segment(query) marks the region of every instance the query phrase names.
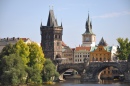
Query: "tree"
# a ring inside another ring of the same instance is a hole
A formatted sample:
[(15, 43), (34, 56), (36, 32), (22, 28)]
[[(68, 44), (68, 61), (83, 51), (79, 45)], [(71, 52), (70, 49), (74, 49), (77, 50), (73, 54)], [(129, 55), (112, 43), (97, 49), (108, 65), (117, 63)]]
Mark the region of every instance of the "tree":
[(8, 56), (4, 56), (1, 60), (2, 64), (1, 62), (2, 68), (2, 74), (0, 78), (1, 78), (1, 83), (4, 85), (11, 85), (9, 84), (13, 85), (16, 85), (20, 83), (24, 83), (26, 79), (27, 73), (25, 71), (25, 67), (23, 63), (22, 58), (17, 54), (11, 54)]
[(42, 77), (41, 73), (43, 68), (43, 65), (45, 61), (44, 55), (41, 47), (38, 46), (37, 43), (32, 42), (31, 44), (28, 44), (29, 48), (29, 51), (30, 53), (28, 57), (29, 58), (28, 69), (27, 67), (28, 77), (27, 82), (40, 83), (42, 82), (42, 78), (41, 75)]
[(43, 80), (46, 81), (52, 81), (53, 79), (51, 78), (56, 77), (56, 79), (59, 75), (59, 74), (56, 70), (56, 66), (54, 65), (50, 59), (46, 59), (43, 70), (42, 74), (43, 72)]
[(5, 55), (9, 56), (9, 55), (14, 53), (15, 51), (14, 50), (14, 46), (11, 44), (7, 44), (2, 50), (0, 54), (0, 58), (4, 57)]
[(43, 65), (45, 61), (44, 55), (41, 47), (38, 46), (37, 43), (33, 42), (30, 44), (28, 44), (29, 48), (29, 53), (30, 51), (29, 57), (28, 55), (30, 62), (29, 61), (28, 66), (32, 67), (33, 66), (37, 67), (40, 71), (41, 70), (43, 69)]
[(119, 57), (120, 60), (127, 60), (128, 58), (129, 53), (130, 55), (130, 40), (129, 42), (128, 38), (124, 39), (122, 38), (118, 38), (117, 40), (119, 44), (119, 47), (118, 45), (116, 56)]
[(21, 57), (23, 61), (25, 66), (26, 66), (29, 61), (29, 58), (28, 57), (30, 53), (29, 50), (29, 48), (25, 42), (24, 44), (24, 42), (21, 38), (14, 46), (15, 53), (16, 53)]

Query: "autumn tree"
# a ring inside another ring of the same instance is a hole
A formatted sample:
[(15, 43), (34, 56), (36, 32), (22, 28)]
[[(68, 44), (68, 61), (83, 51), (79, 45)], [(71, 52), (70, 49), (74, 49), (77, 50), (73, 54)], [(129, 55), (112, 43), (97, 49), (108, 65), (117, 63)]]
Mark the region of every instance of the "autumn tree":
[(43, 52), (41, 47), (40, 46), (39, 47), (37, 43), (33, 42), (29, 44), (28, 43), (29, 49), (29, 53), (30, 51), (29, 57), (28, 55), (29, 60), (27, 72), (28, 72), (28, 78), (27, 82), (41, 83), (42, 81), (41, 72), (43, 68), (43, 65), (45, 60)]
[(119, 38), (117, 39), (119, 46), (117, 47), (117, 51), (116, 56), (119, 57), (120, 60), (127, 60), (128, 58), (129, 53), (130, 55), (130, 42), (128, 38), (124, 39), (123, 38)]
[(15, 53), (17, 54), (21, 57), (23, 61), (25, 66), (26, 66), (29, 61), (29, 58), (28, 57), (30, 53), (29, 50), (29, 48), (26, 43), (23, 43), (25, 42), (21, 39), (14, 45)]

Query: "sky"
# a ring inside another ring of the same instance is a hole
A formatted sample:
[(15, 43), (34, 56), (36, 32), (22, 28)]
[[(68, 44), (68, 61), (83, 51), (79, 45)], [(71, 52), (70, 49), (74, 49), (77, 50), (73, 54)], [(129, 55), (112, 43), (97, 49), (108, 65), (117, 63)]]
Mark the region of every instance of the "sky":
[(85, 24), (88, 17), (88, 13), (89, 13), (90, 19), (92, 22), (92, 30), (95, 35), (96, 33), (96, 45), (99, 45), (98, 44), (102, 37), (103, 37), (109, 46), (118, 45), (118, 43), (116, 39), (120, 37), (123, 38), (128, 38), (130, 41), (130, 0), (0, 0), (0, 38), (5, 38), (9, 37), (10, 38), (14, 37), (29, 38), (33, 41), (40, 43), (41, 42), (40, 27), (41, 21), (43, 25), (47, 25), (47, 21), (50, 9), (53, 9), (55, 17), (57, 18), (58, 25), (60, 25), (62, 21), (63, 29), (63, 34), (62, 39), (66, 45), (70, 46), (72, 48), (76, 47), (82, 44), (82, 35), (85, 31)]

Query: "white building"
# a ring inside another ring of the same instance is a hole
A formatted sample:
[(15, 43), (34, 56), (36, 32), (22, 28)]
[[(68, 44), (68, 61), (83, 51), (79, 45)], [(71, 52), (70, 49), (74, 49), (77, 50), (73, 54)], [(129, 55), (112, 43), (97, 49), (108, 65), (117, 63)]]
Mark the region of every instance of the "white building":
[(87, 47), (79, 46), (80, 47), (76, 47), (74, 53), (74, 63), (83, 63), (85, 58), (89, 58), (90, 57), (90, 53), (89, 55), (91, 47)]

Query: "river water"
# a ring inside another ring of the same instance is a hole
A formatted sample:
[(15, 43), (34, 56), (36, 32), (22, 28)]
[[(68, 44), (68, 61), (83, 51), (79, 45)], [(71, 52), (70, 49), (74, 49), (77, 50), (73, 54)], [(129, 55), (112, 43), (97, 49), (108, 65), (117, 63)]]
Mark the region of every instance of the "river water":
[(130, 83), (125, 83), (121, 82), (123, 83), (116, 81), (105, 81), (101, 83), (95, 83), (97, 82), (93, 83), (88, 82), (90, 83), (81, 83), (79, 79), (67, 79), (66, 81), (58, 82), (52, 85), (42, 85), (45, 86), (130, 86)]

